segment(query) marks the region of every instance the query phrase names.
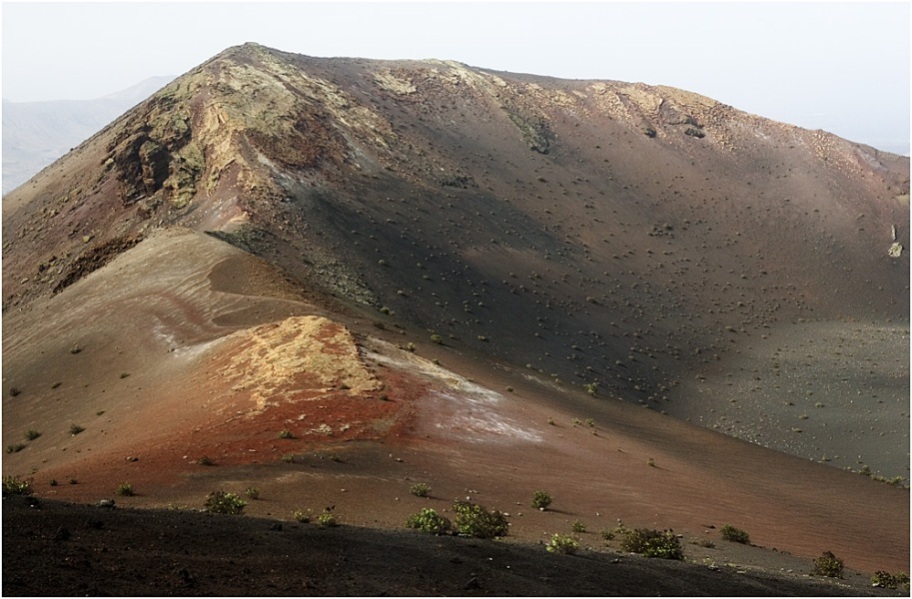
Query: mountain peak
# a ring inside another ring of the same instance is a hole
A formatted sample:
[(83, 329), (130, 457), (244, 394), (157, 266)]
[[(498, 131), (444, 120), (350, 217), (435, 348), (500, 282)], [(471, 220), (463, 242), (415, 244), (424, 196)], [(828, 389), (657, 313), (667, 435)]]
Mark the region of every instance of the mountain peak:
[[(826, 173), (827, 186), (847, 190), (830, 196), (827, 212), (847, 232), (857, 211), (852, 196), (902, 197), (909, 184), (902, 161), (824, 133), (808, 131), (750, 115), (700, 95), (665, 86), (609, 81), (574, 81), (489, 71), (446, 60), (400, 61), (313, 58), (279, 51), (251, 42), (228, 49), (165, 86), (6, 201), (9, 227), (38, 226), (38, 214), (61, 210), (62, 204), (82, 205), (85, 216), (62, 238), (73, 261), (84, 236), (99, 240), (138, 235), (151, 228), (179, 224), (210, 231), (285, 230), (330, 263), (347, 263), (314, 232), (296, 205), (352, 224), (367, 212), (379, 217), (379, 207), (366, 197), (423, 193), (454, 203), (452, 196), (470, 195), (473, 206), (526, 204), (517, 214), (540, 242), (557, 243), (541, 214), (566, 213), (576, 223), (575, 202), (545, 209), (549, 198), (568, 197), (570, 184), (582, 198), (589, 192), (624, 213), (644, 201), (677, 220), (699, 203), (723, 204), (734, 195), (750, 206), (760, 197), (805, 197), (803, 178), (782, 174), (797, 169)], [(320, 284), (343, 294), (350, 291), (370, 304), (382, 303), (381, 283), (353, 274), (365, 264), (360, 263), (339, 282), (318, 268), (309, 274), (322, 279)], [(722, 177), (695, 176), (697, 171), (726, 173)], [(19, 278), (9, 279), (8, 290), (16, 293)], [(876, 210), (883, 218), (897, 220), (892, 211)], [(492, 238), (502, 234), (495, 228), (481, 226)], [(570, 171), (580, 172), (579, 180), (564, 181)], [(478, 240), (480, 257), (491, 250)], [(520, 254), (529, 250), (520, 245), (507, 244)], [(518, 188), (534, 195), (520, 201)], [(24, 208), (15, 218), (7, 206)], [(457, 242), (461, 256), (472, 251)], [(566, 188), (553, 189), (552, 177)]]

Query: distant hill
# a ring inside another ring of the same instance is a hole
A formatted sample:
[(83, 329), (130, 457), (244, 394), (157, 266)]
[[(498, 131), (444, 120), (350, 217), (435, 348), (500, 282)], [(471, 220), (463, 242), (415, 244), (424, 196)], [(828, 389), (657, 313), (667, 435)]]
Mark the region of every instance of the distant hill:
[(23, 183), (43, 168), (98, 131), (119, 115), (146, 98), (172, 80), (172, 75), (147, 79), (127, 89), (92, 100), (64, 100), (37, 102), (12, 102), (4, 99), (2, 119), (3, 131), (2, 193), (5, 194)]

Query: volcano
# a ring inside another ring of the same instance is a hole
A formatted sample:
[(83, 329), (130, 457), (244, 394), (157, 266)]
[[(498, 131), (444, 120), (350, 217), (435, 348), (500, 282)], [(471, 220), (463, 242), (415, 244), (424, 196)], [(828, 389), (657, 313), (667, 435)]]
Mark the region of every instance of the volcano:
[[(805, 562), (831, 549), (856, 571), (900, 570), (908, 565), (909, 361), (909, 160), (830, 135), (760, 118), (699, 95), (668, 87), (609, 81), (572, 81), (491, 71), (446, 61), (383, 61), (306, 57), (249, 44), (229, 49), (177, 79), (3, 198), (3, 435), (8, 447), (3, 475), (30, 478), (37, 498), (94, 504), (128, 482), (137, 492), (116, 501), (135, 508), (200, 508), (208, 492), (258, 490), (246, 513), (290, 522), (294, 510), (330, 506), (348, 526), (398, 529), (421, 506), (445, 510), (453, 498), (467, 497), (511, 513), (509, 539), (534, 544), (585, 520), (591, 552), (609, 551), (595, 531), (623, 523), (683, 533), (689, 561), (769, 560), (781, 551)], [(718, 539), (718, 529), (729, 523), (749, 531), (754, 552)], [(538, 489), (551, 489), (555, 510), (531, 510), (527, 503)], [(432, 498), (408, 496), (415, 481), (430, 485)]]

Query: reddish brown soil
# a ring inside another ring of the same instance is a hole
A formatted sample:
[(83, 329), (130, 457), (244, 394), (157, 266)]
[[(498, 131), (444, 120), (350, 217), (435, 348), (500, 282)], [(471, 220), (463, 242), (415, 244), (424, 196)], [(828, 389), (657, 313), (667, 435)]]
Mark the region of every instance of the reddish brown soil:
[[(361, 346), (337, 342), (344, 328), (328, 320), (313, 339), (338, 352), (325, 372), (369, 373), (377, 387), (361, 393), (318, 372), (282, 379), (283, 387), (270, 386), (263, 363), (279, 368), (290, 350), (281, 344), (251, 371), (235, 358), (260, 346), (252, 341), (285, 325), (256, 326), (257, 322), (292, 323), (321, 310), (282, 298), (283, 285), (263, 266), (258, 275), (272, 296), (247, 296), (223, 282), (211, 285), (211, 268), (243, 255), (216, 240), (182, 232), (150, 239), (54, 298), (46, 310), (40, 305), (8, 321), (33, 333), (28, 351), (16, 346), (3, 366), (8, 383), (21, 386), (21, 394), (4, 402), (4, 439), (13, 440), (32, 427), (43, 434), (4, 460), (4, 473), (30, 477), (38, 497), (90, 504), (109, 497), (128, 507), (200, 509), (211, 490), (241, 493), (254, 486), (261, 496), (245, 509), (251, 515), (290, 522), (293, 510), (333, 507), (342, 524), (399, 531), (408, 516), (429, 505), (446, 515), (454, 499), (467, 498), (510, 514), (510, 540), (538, 544), (556, 533), (568, 533), (575, 519), (587, 526), (582, 542), (598, 551), (605, 546), (598, 533), (622, 522), (630, 526), (675, 530), (689, 540), (716, 543), (717, 550), (687, 545), (690, 561), (808, 573), (812, 559), (829, 549), (844, 559), (850, 570), (903, 570), (908, 562), (908, 491), (739, 441), (624, 402), (596, 398), (497, 362), (487, 362), (407, 330), (387, 331), (353, 315), (344, 319)], [(182, 282), (167, 296), (153, 291), (165, 282), (142, 270), (149, 253), (170, 261), (169, 275)], [(726, 523), (747, 530), (758, 549), (748, 552), (720, 540), (718, 530)], [(260, 409), (240, 380), (252, 373), (279, 401)], [(130, 323), (144, 322), (149, 313), (158, 325), (103, 343), (104, 331), (129, 330)], [(554, 495), (553, 509), (543, 513), (529, 507), (532, 493), (541, 488)], [(407, 490), (416, 481), (432, 487), (430, 500), (413, 497)], [(162, 320), (161, 303), (181, 307), (181, 319)], [(132, 483), (137, 495), (122, 498), (114, 493), (123, 482)], [(34, 355), (59, 356), (34, 371)], [(87, 429), (76, 436), (64, 432), (75, 421)], [(62, 299), (72, 303), (69, 313), (51, 309)], [(360, 354), (351, 368), (340, 370), (339, 362)], [(128, 297), (151, 298), (139, 309)], [(67, 351), (74, 339), (82, 345), (78, 355)], [(293, 431), (295, 439), (279, 439), (281, 430)], [(79, 310), (68, 293), (87, 302)], [(212, 459), (212, 467), (196, 463), (204, 455)], [(227, 326), (236, 314), (245, 326)], [(241, 370), (225, 374), (226, 364), (236, 364)], [(61, 330), (62, 336), (42, 335), (42, 330)], [(325, 423), (333, 434), (313, 432)], [(397, 348), (414, 342), (415, 352)]]
[[(609, 82), (567, 82), (487, 72), (444, 63), (370, 63), (308, 59), (249, 45), (225, 52), (131, 113), (3, 200), (3, 321), (3, 473), (31, 479), (37, 498), (89, 504), (112, 496), (124, 507), (177, 509), (176, 515), (141, 511), (128, 517), (150, 525), (198, 527), (220, 539), (234, 535), (195, 513), (210, 492), (259, 490), (240, 526), (259, 526), (254, 516), (289, 523), (294, 510), (330, 507), (345, 526), (371, 528), (346, 539), (401, 538), (406, 517), (429, 505), (446, 514), (454, 499), (467, 497), (510, 514), (510, 535), (492, 551), (543, 551), (536, 545), (582, 521), (581, 540), (595, 553), (607, 550), (598, 532), (617, 525), (675, 530), (687, 541), (688, 575), (712, 593), (723, 591), (692, 566), (716, 563), (803, 575), (821, 552), (834, 551), (852, 571), (909, 570), (909, 491), (687, 424), (706, 416), (681, 380), (744, 367), (739, 360), (801, 323), (894, 322), (908, 330), (908, 252), (889, 258), (890, 243), (909, 245), (908, 220), (908, 161), (835, 138), (774, 123), (678, 90)], [(27, 538), (21, 556), (4, 544), (4, 578), (11, 592), (98, 592), (86, 578), (133, 568), (127, 592), (144, 592), (183, 563), (173, 553), (187, 550), (202, 592), (300, 592), (303, 579), (286, 579), (297, 536), (272, 557), (214, 552), (180, 536), (163, 550), (168, 571), (146, 563), (153, 540), (106, 537), (111, 555), (90, 555), (95, 536), (48, 546), (46, 527), (84, 511), (50, 508), (38, 517), (26, 509), (4, 526), (5, 539)], [(314, 593), (349, 592), (469, 592), (472, 588), (433, 584), (439, 571), (428, 564), (425, 584), (400, 578), (412, 553), (373, 551), (370, 562), (390, 563), (394, 572), (374, 581), (368, 568), (347, 579), (336, 553), (308, 565), (325, 573)], [(78, 267), (118, 239), (141, 235), (145, 240), (92, 272)], [(627, 593), (624, 581), (604, 584), (579, 573), (584, 586), (542, 587), (551, 593)], [(755, 547), (740, 547), (719, 540), (724, 523), (748, 530)], [(773, 391), (758, 413), (791, 414), (780, 394)], [(554, 495), (553, 509), (541, 513), (528, 505), (539, 488)], [(498, 577), (490, 593), (527, 590)], [(319, 134), (309, 140), (285, 125), (296, 120)], [(235, 558), (242, 575), (212, 582)], [(433, 488), (428, 500), (408, 494), (415, 481)], [(814, 379), (819, 373), (810, 361), (794, 376)], [(71, 270), (82, 278), (51, 293)], [(114, 496), (125, 481), (134, 485), (135, 496)], [(908, 419), (898, 402), (884, 417)], [(895, 451), (898, 431), (882, 451)], [(583, 390), (598, 381), (595, 398)]]

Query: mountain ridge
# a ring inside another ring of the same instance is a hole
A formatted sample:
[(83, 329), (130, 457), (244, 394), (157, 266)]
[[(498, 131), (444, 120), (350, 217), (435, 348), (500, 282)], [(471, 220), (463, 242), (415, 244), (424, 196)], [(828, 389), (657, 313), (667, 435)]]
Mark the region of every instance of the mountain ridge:
[[(206, 229), (235, 228), (249, 219), (254, 203), (270, 218), (277, 218), (282, 206), (265, 198), (313, 194), (305, 201), (318, 206), (320, 186), (335, 184), (343, 171), (377, 179), (394, 188), (403, 184), (450, 195), (476, 191), (475, 203), (485, 204), (518, 193), (503, 180), (484, 182), (486, 167), (450, 157), (427, 137), (402, 141), (387, 116), (358, 95), (363, 87), (343, 89), (316, 76), (302, 76), (289, 70), (286, 63), (333, 64), (331, 60), (299, 57), (248, 44), (227, 50), (170, 85), (122, 119), (134, 133), (107, 141), (106, 174), (91, 182), (93, 198), (119, 196), (118, 212), (137, 212), (125, 232), (106, 234), (112, 237), (139, 230), (166, 213), (191, 226)], [(612, 170), (627, 170), (587, 186), (580, 176), (571, 184), (582, 186), (592, 199), (610, 190), (621, 203), (636, 194), (649, 195), (658, 213), (678, 191), (667, 192), (669, 184), (648, 184), (643, 173), (630, 177), (640, 160), (630, 155), (642, 150), (643, 142), (666, 142), (671, 149), (685, 154), (705, 151), (709, 143), (727, 168), (744, 169), (730, 162), (737, 151), (743, 152), (748, 160), (759, 162), (748, 147), (740, 150), (735, 135), (747, 132), (748, 139), (780, 137), (782, 143), (800, 144), (829, 170), (846, 171), (853, 177), (866, 177), (869, 185), (894, 157), (860, 147), (832, 136), (739, 115), (745, 122), (730, 120), (731, 108), (682, 92), (675, 95), (694, 99), (692, 115), (672, 100), (655, 95), (643, 84), (621, 84), (620, 91), (609, 91), (607, 82), (565, 84), (571, 87), (585, 86), (609, 126), (622, 119), (626, 136), (638, 129), (641, 139), (626, 142), (630, 151), (615, 152), (602, 163)], [(540, 91), (534, 82), (496, 99), (505, 83), (499, 76), (476, 74), (460, 66), (441, 73), (437, 63), (413, 63), (434, 65), (418, 72), (430, 92), (466, 87), (483, 105), (499, 104), (498, 133), (522, 139), (534, 155), (569, 166), (581, 149), (554, 140), (553, 123), (593, 106), (580, 105), (579, 89)], [(244, 104), (230, 86), (222, 103), (183, 105), (181, 118), (158, 116), (174, 111), (175, 98), (189, 97), (194, 90), (210, 94), (220, 85), (217, 77), (236, 71), (236, 82), (253, 73), (251, 61), (263, 60), (269, 76), (259, 75), (246, 84), (273, 84), (269, 102), (286, 104), (275, 110), (262, 102), (253, 120), (244, 121)], [(352, 60), (352, 64), (375, 64), (372, 79), (387, 102), (398, 101), (407, 107), (415, 93), (408, 90), (411, 83), (395, 74), (394, 65), (403, 63)], [(513, 214), (541, 233), (548, 230), (546, 207), (539, 207), (540, 213), (530, 221), (528, 215)], [(297, 111), (297, 126), (308, 131), (274, 128), (263, 119), (278, 123), (292, 117), (281, 110)], [(901, 212), (886, 221), (883, 214), (874, 214), (884, 239), (893, 223), (903, 223)], [(902, 210), (902, 201), (885, 198), (869, 207), (874, 211)], [(277, 168), (297, 169), (296, 180), (272, 176)], [(848, 206), (839, 206), (841, 230), (848, 232), (847, 222), (859, 214), (845, 215)], [(893, 182), (894, 196), (901, 197), (909, 184), (901, 179)], [(536, 105), (537, 101), (561, 108), (557, 114), (544, 114)], [(509, 164), (498, 166), (515, 178), (525, 169)], [(5, 279), (5, 288), (16, 294), (18, 273)], [(755, 164), (753, 176), (762, 177), (767, 166)], [(552, 230), (549, 243), (554, 251), (561, 243)], [(552, 166), (548, 163), (527, 165), (532, 172)], [(908, 233), (899, 228), (900, 242), (908, 247)], [(885, 238), (877, 253), (883, 256), (890, 244)], [(567, 198), (570, 190), (565, 189), (547, 190)], [(242, 199), (231, 187), (237, 183), (245, 191)], [(383, 302), (375, 293), (371, 303), (378, 309)], [(437, 123), (432, 135), (448, 135)], [(159, 123), (146, 133), (144, 122)], [(425, 108), (418, 104), (419, 124)], [(690, 179), (679, 170), (675, 178)], [(345, 174), (341, 183), (353, 187)], [(539, 187), (555, 187), (539, 180)], [(308, 178), (319, 169), (319, 179)], [(642, 219), (642, 208), (632, 215)], [(656, 222), (658, 229), (672, 223)], [(69, 247), (75, 254), (78, 240)], [(333, 286), (324, 276), (323, 286)], [(585, 237), (594, 242), (591, 230)], [(375, 280), (365, 286), (377, 288)], [(85, 184), (79, 190), (86, 196)], [(353, 84), (350, 74), (345, 83)], [(3, 300), (8, 306), (10, 293)]]
[[(401, 500), (403, 480), (427, 479), (446, 498), (480, 493), (498, 506), (524, 505), (534, 486), (561, 490), (567, 510), (512, 520), (511, 535), (535, 542), (545, 527), (569, 526), (569, 515), (676, 529), (703, 540), (726, 521), (747, 526), (756, 542), (810, 557), (832, 543), (863, 568), (893, 567), (908, 559), (908, 492), (842, 469), (905, 479), (908, 457), (909, 160), (821, 133), (770, 122), (688, 92), (619, 82), (567, 81), (475, 69), (447, 61), (381, 61), (309, 58), (250, 44), (229, 49), (180, 77), (3, 199), (4, 436), (13, 440), (29, 429), (48, 431), (4, 460), (4, 471), (81, 481), (41, 492), (84, 502), (125, 479), (143, 489), (142, 506), (194, 501), (207, 487), (257, 484), (276, 500), (249, 506), (258, 515), (290, 513), (302, 496), (336, 506), (358, 525), (399, 526), (415, 505)], [(88, 430), (67, 435), (66, 425), (81, 422)], [(199, 468), (204, 457), (219, 468)]]

